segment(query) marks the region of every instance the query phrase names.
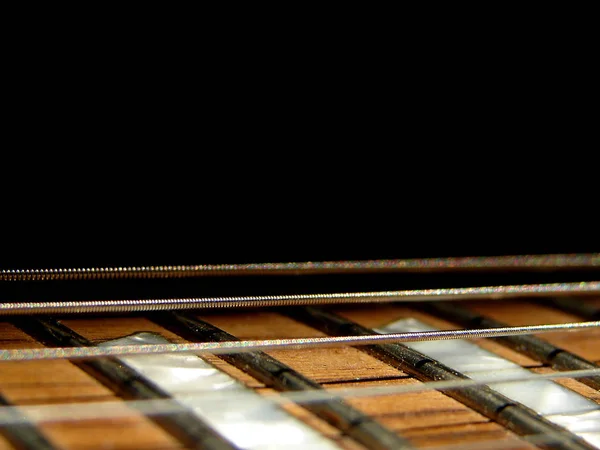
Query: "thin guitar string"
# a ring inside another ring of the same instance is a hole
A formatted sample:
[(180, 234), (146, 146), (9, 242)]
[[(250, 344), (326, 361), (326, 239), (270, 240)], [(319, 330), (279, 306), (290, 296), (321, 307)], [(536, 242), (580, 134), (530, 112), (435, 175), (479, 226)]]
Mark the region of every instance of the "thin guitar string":
[[(20, 415), (24, 413), (28, 415), (34, 414), (34, 419), (38, 421), (49, 420), (60, 420), (61, 415), (67, 414), (66, 420), (76, 417), (81, 419), (88, 418), (112, 418), (119, 417), (119, 410), (124, 404), (133, 407), (143, 414), (166, 414), (173, 411), (175, 403), (172, 399), (159, 400), (104, 402), (82, 404), (78, 403), (73, 404), (8, 407), (0, 407), (0, 423), (21, 423), (15, 417), (21, 417), (23, 421), (29, 420)], [(333, 398), (366, 397), (428, 391), (429, 390), (458, 389), (490, 383), (526, 381), (533, 379), (529, 377), (516, 379), (513, 374), (505, 379), (497, 377), (488, 381), (462, 380), (446, 382), (431, 382), (405, 386), (383, 386), (333, 389), (328, 392), (320, 390), (297, 392), (281, 393), (276, 396), (271, 394), (264, 395), (280, 403), (299, 403), (316, 402)], [(589, 376), (600, 375), (600, 368), (547, 374), (536, 374), (535, 379), (576, 378)], [(509, 449), (519, 445), (518, 441), (513, 445), (500, 445), (494, 440), (478, 441), (474, 448), (490, 448)], [(533, 444), (540, 443), (551, 443), (546, 436), (528, 436), (519, 438)], [(222, 400), (222, 395), (215, 393), (215, 401)], [(448, 445), (448, 450), (453, 450), (456, 446)], [(206, 393), (202, 397), (209, 397), (214, 394)], [(90, 417), (90, 410), (94, 412)], [(445, 447), (435, 446), (440, 449)]]
[[(514, 264), (510, 267), (497, 267), (503, 264), (512, 264), (508, 259), (514, 257), (506, 257), (506, 261), (501, 261), (499, 257), (495, 262), (493, 258), (461, 258), (435, 259), (416, 261), (408, 261), (409, 263), (414, 262), (417, 264), (411, 267), (410, 264), (405, 267), (409, 272), (411, 269), (438, 271), (457, 269), (460, 270), (481, 269), (485, 270), (499, 268), (507, 269), (514, 268), (522, 268), (549, 267), (553, 264), (550, 260), (550, 265), (546, 264), (548, 260), (544, 262), (543, 258), (553, 257), (574, 256), (578, 257), (582, 256), (594, 258), (591, 261), (593, 265), (589, 267), (597, 267), (599, 261), (598, 254), (592, 255), (543, 255), (536, 259), (527, 260), (528, 256), (515, 258), (521, 258), (521, 261), (513, 260)], [(245, 267), (240, 268), (247, 273), (257, 269), (285, 273), (287, 271), (302, 271), (306, 272), (296, 274), (306, 274), (319, 273), (325, 271), (335, 273), (335, 271), (346, 272), (344, 271), (352, 272), (369, 271), (374, 270), (378, 271), (393, 270), (404, 270), (401, 263), (395, 267), (391, 267), (394, 263), (403, 262), (396, 260), (356, 262), (351, 261), (341, 263), (346, 264), (346, 268), (340, 265), (337, 267), (327, 267), (327, 263), (319, 263), (315, 264), (314, 268), (309, 267), (314, 263), (300, 263), (305, 266), (294, 267), (292, 263), (280, 265), (289, 267), (276, 267), (276, 264), (269, 264), (265, 267), (261, 269), (256, 267)], [(526, 440), (532, 443), (550, 443), (559, 441), (542, 435), (531, 435), (529, 436), (520, 436), (519, 439), (510, 442), (494, 440), (484, 441), (479, 441), (475, 443), (468, 444), (437, 446), (431, 446), (439, 450), (444, 449), (452, 450), (460, 448), (462, 449), (471, 448), (500, 448), (505, 449), (519, 447), (523, 444), (518, 440)], [(569, 376), (573, 377), (577, 375), (575, 372), (580, 372), (581, 376), (588, 376), (597, 374), (597, 370), (585, 370), (581, 371), (564, 372), (560, 374), (546, 374), (545, 378), (560, 378)], [(92, 274), (98, 269), (74, 269), (73, 272), (79, 271), (84, 274), (84, 278), (108, 278), (112, 276), (98, 276), (100, 273)], [(68, 274), (65, 268), (64, 278), (44, 278), (48, 277), (47, 270), (45, 275), (42, 270), (34, 276), (40, 277), (37, 279), (66, 279), (81, 278), (74, 273)], [(218, 267), (217, 266), (209, 267), (207, 273), (211, 270), (222, 271), (220, 274), (232, 274), (231, 270), (239, 271), (240, 267), (235, 268), (230, 265), (229, 267), (224, 266)], [(144, 274), (142, 272), (149, 268), (134, 268), (129, 274), (136, 278), (149, 278), (148, 273)], [(360, 393), (356, 392), (353, 395), (350, 390), (347, 396), (359, 396), (388, 395), (382, 389), (381, 393), (369, 392)], [(569, 260), (567, 259), (564, 267), (577, 266), (578, 262), (574, 259)], [(312, 399), (308, 397), (303, 401), (319, 401), (319, 394), (324, 394), (321, 392), (314, 392), (318, 395)], [(113, 278), (127, 278), (128, 274), (121, 272)], [(301, 396), (304, 394), (314, 394), (311, 392), (296, 392), (289, 395), (293, 396), (297, 394)], [(11, 275), (6, 273), (12, 271), (0, 271), (0, 281), (6, 275)], [(26, 276), (21, 279), (35, 279), (30, 277), (31, 274), (23, 274), (19, 276)], [(482, 384), (482, 382), (468, 383), (464, 386)], [(344, 393), (336, 391), (336, 396), (345, 395)], [(374, 388), (358, 388), (362, 390), (369, 390)], [(132, 268), (125, 268), (125, 272), (129, 272)], [(303, 399), (289, 399), (292, 401), (300, 401)], [(182, 266), (177, 266), (177, 269), (186, 269)], [(86, 271), (93, 276), (85, 276)], [(178, 276), (188, 276), (181, 272)], [(328, 395), (322, 399), (328, 399), (332, 397)], [(506, 381), (518, 381), (514, 378)], [(63, 277), (63, 274), (58, 273), (59, 277)], [(135, 271), (142, 269), (136, 275)], [(108, 271), (112, 271), (115, 269), (106, 269)], [(440, 386), (436, 389), (441, 389), (444, 387)], [(496, 379), (494, 382), (503, 381)], [(583, 264), (589, 264), (589, 260)], [(156, 269), (154, 266), (148, 269)], [(52, 414), (56, 417), (56, 411)], [(461, 388), (458, 385), (454, 388)], [(165, 267), (160, 267), (161, 271)], [(59, 273), (63, 269), (58, 269)], [(71, 273), (71, 268), (67, 270)], [(472, 380), (463, 380), (467, 382)], [(104, 270), (100, 268), (100, 272)], [(118, 276), (122, 274), (126, 276)], [(431, 448), (427, 446), (423, 448)], [(122, 267), (117, 270), (122, 270)], [(554, 267), (557, 267), (555, 263)]]
[(41, 269), (8, 269), (0, 270), (0, 281), (92, 280), (97, 279), (179, 278), (186, 277), (237, 275), (304, 275), (342, 273), (403, 272), (435, 272), (521, 270), (592, 269), (600, 267), (600, 253), (589, 254), (560, 254), (489, 256), (432, 258), (334, 261), (232, 264), (190, 265), (165, 265), (151, 266)]
[(365, 292), (257, 296), (157, 299), (103, 300), (39, 302), (10, 302), (0, 303), (0, 315), (65, 314), (103, 313), (200, 309), (297, 306), (307, 305), (351, 304), (435, 301), (475, 300), (484, 299), (496, 300), (513, 297), (542, 297), (564, 295), (583, 295), (600, 294), (600, 281), (584, 281), (580, 282), (471, 287)]
[[(426, 392), (462, 389), (490, 384), (519, 382), (537, 380), (551, 380), (569, 378), (573, 379), (600, 375), (600, 368), (596, 368), (515, 377), (514, 374), (508, 374), (504, 377), (497, 375), (488, 379), (475, 380), (471, 379), (444, 381), (435, 381), (395, 386), (379, 386), (344, 388), (316, 389), (292, 392), (262, 392), (262, 396), (282, 406), (290, 404), (303, 404), (341, 399), (388, 396)], [(162, 415), (180, 411), (180, 405), (176, 399), (166, 399), (138, 400), (127, 400), (98, 402), (0, 406), (0, 424), (7, 425), (30, 422), (63, 421), (70, 421), (126, 417), (140, 413), (147, 415)], [(228, 401), (229, 395), (216, 391), (214, 392), (190, 392), (186, 398), (200, 397), (204, 400)], [(179, 394), (187, 394), (184, 390)]]
[(0, 349), (0, 363), (4, 361), (33, 361), (63, 359), (86, 359), (115, 356), (142, 355), (170, 353), (224, 354), (271, 350), (334, 347), (344, 345), (356, 346), (389, 343), (442, 340), (491, 338), (563, 331), (573, 332), (589, 329), (600, 328), (600, 321), (582, 322), (473, 329), (443, 330), (350, 336), (311, 337), (236, 341), (131, 345), (102, 347), (68, 347), (48, 348)]

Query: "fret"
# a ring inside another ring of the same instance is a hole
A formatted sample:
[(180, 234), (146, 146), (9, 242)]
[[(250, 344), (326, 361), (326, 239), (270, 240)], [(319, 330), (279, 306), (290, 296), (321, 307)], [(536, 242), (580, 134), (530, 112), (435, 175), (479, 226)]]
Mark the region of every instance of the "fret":
[[(14, 448), (26, 450), (41, 449), (50, 450), (55, 448), (43, 430), (39, 428), (25, 416), (25, 423), (15, 424), (0, 424), (0, 435), (5, 439), (0, 439), (0, 448)], [(0, 406), (9, 406), (18, 404), (18, 395), (15, 397), (15, 391), (6, 387), (6, 381), (11, 380), (13, 374), (10, 367), (3, 367), (0, 373)], [(0, 344), (4, 348), (10, 347), (14, 348), (18, 348), (28, 341), (21, 339), (17, 330), (6, 329), (5, 327), (0, 332)], [(24, 416), (16, 412), (12, 412), (11, 417), (18, 418)]]
[[(314, 381), (322, 384), (330, 382), (349, 381), (354, 381), (358, 378), (362, 379), (397, 378), (406, 376), (406, 374), (352, 347), (342, 346), (341, 347), (318, 349), (306, 349), (299, 351), (274, 350), (264, 351), (269, 355)], [(281, 337), (281, 330), (285, 330), (286, 336), (299, 338), (306, 337), (321, 337), (325, 334), (285, 316), (274, 312), (254, 312), (251, 316), (244, 312), (221, 314), (216, 313), (208, 314), (194, 314), (197, 318), (211, 324), (240, 339), (264, 339)]]
[[(525, 442), (519, 442), (516, 436), (495, 423), (490, 425), (487, 418), (455, 400), (435, 391), (429, 391), (417, 394), (399, 394), (376, 398), (348, 399), (350, 404), (406, 438), (411, 437), (411, 442), (428, 446), (448, 444), (459, 435), (462, 442), (476, 442), (501, 435), (503, 442), (518, 442), (518, 448), (528, 449), (533, 447)], [(408, 378), (407, 373), (361, 351), (357, 348), (343, 347), (331, 349), (307, 349), (299, 352), (280, 350), (274, 350), (265, 352), (308, 377), (319, 380), (323, 386), (330, 388), (334, 387), (412, 384), (416, 382), (413, 378)], [(199, 314), (199, 318), (243, 339), (269, 338), (279, 330), (286, 329), (286, 336), (303, 337), (323, 336), (323, 332), (298, 321), (295, 309), (290, 311), (289, 317), (273, 312), (263, 312), (250, 315), (242, 313), (227, 314), (209, 313)], [(428, 421), (433, 426), (423, 432), (419, 429)], [(329, 373), (336, 373), (342, 383), (335, 382)], [(367, 310), (361, 309), (358, 314)]]
[[(594, 363), (571, 352), (560, 348), (537, 336), (510, 336), (492, 339), (511, 348), (519, 351), (546, 364), (550, 365), (557, 370), (578, 370), (599, 368)], [(426, 312), (436, 315), (468, 328), (488, 328), (509, 326), (510, 324), (499, 321), (454, 304), (432, 303), (420, 305)], [(600, 376), (579, 378), (578, 381), (600, 391)]]
[[(339, 448), (302, 422), (287, 413), (275, 403), (253, 391), (199, 357), (187, 354), (160, 354), (117, 358), (117, 360), (132, 368), (173, 398), (173, 403), (183, 405), (237, 447), (268, 450), (277, 447), (322, 450), (334, 450)], [(157, 333), (140, 332), (122, 338), (103, 342), (101, 346), (137, 345), (149, 343), (165, 343), (169, 341)], [(215, 394), (219, 394), (219, 401), (215, 402)]]
[[(0, 368), (0, 390), (14, 405), (57, 404), (68, 402), (79, 403), (120, 401), (109, 389), (68, 361), (45, 361), (21, 363), (2, 362)], [(181, 448), (180, 444), (167, 433), (156, 426), (142, 415), (129, 411), (127, 417), (117, 420), (48, 421), (35, 424), (36, 428), (45, 435), (55, 448), (87, 448), (90, 442), (101, 442), (108, 447), (124, 450), (137, 450), (141, 448), (159, 449), (172, 449)], [(27, 334), (10, 324), (5, 322), (0, 325), (0, 345), (4, 348), (40, 348), (43, 346)]]
[[(25, 418), (24, 423), (10, 424), (0, 424), (0, 449), (5, 448), (15, 448), (25, 450), (30, 450), (39, 449), (50, 450), (56, 448), (48, 437), (47, 430), (39, 428), (25, 415), (21, 414), (17, 411), (10, 414), (11, 418)], [(5, 406), (17, 405), (21, 403), (17, 391), (11, 388), (11, 383), (15, 378), (15, 369), (21, 367), (13, 365), (5, 366), (0, 371), (0, 407)], [(18, 330), (13, 329), (7, 324), (1, 324), (4, 325), (0, 330), (0, 345), (4, 348), (18, 348), (32, 344), (28, 340), (19, 335)], [(21, 375), (23, 371), (19, 371)]]
[[(51, 450), (55, 448), (39, 429), (33, 423), (19, 423), (19, 424), (0, 425), (0, 434), (17, 449), (28, 450), (42, 449), (45, 450)], [(0, 396), (0, 406), (7, 406), (11, 405), (6, 399)], [(6, 444), (0, 441), (0, 449)], [(19, 417), (19, 413), (15, 413), (14, 416)]]
[[(174, 342), (186, 342), (186, 334), (179, 329), (174, 330), (163, 327), (162, 323), (155, 323), (147, 318), (138, 316), (137, 317), (115, 318), (112, 321), (113, 326), (108, 330), (103, 331), (97, 321), (92, 319), (66, 319), (61, 322), (75, 331), (96, 342), (104, 341), (104, 339), (116, 339), (124, 335), (132, 334), (139, 330), (156, 333)], [(329, 425), (313, 414), (308, 415), (302, 412), (298, 413), (298, 407), (290, 411), (319, 431), (326, 431), (334, 443), (348, 450), (365, 449), (362, 445), (357, 446), (354, 440), (348, 438), (338, 431), (332, 433)], [(224, 361), (220, 358), (213, 357), (206, 359), (221, 370), (250, 387), (259, 388), (265, 388), (264, 382), (253, 377), (236, 367)]]
[(592, 318), (589, 320), (600, 320), (600, 299), (583, 299), (581, 300), (567, 297), (563, 298), (558, 297), (550, 299), (548, 303), (549, 305), (566, 312), (586, 318)]
[[(520, 435), (542, 434), (553, 438), (556, 442), (546, 445), (547, 448), (558, 449), (589, 449), (594, 448), (577, 436), (550, 422), (526, 407), (485, 386), (443, 391), (448, 395)], [(401, 344), (384, 344), (360, 347), (360, 349), (408, 372), (421, 381), (465, 379), (464, 375), (413, 349)], [(312, 307), (307, 307), (293, 311), (295, 317), (330, 334), (337, 335), (345, 335), (350, 334), (361, 335), (372, 334), (372, 330), (341, 316)]]
[[(370, 418), (342, 401), (331, 401), (304, 405), (305, 408), (337, 428), (369, 449), (385, 450), (390, 448), (401, 449), (408, 449), (413, 448), (408, 442)], [(222, 355), (221, 358), (263, 382), (267, 386), (282, 391), (290, 390), (295, 391), (320, 388), (319, 384), (295, 370), (263, 352)], [(197, 342), (209, 341), (214, 342), (238, 340), (236, 337), (208, 323), (181, 313), (171, 313), (157, 316), (160, 324), (179, 334)]]
[[(458, 330), (463, 328), (459, 325), (449, 321), (440, 316), (436, 316), (425, 313), (420, 304), (413, 307), (393, 306), (369, 310), (363, 309), (350, 309), (342, 308), (334, 310), (347, 319), (353, 320), (368, 328), (377, 328), (389, 322), (395, 318), (404, 317), (411, 317), (421, 320), (441, 329), (450, 330)], [(492, 339), (473, 339), (479, 346), (520, 365), (529, 368), (540, 367), (544, 364), (522, 353), (514, 350), (500, 344)]]
[[(125, 398), (138, 399), (148, 399), (169, 398), (168, 394), (132, 369), (111, 358), (104, 358), (91, 361), (73, 361), (72, 363), (99, 380), (117, 394)], [(151, 420), (178, 439), (188, 448), (204, 448), (212, 450), (232, 450), (236, 447), (226, 440), (211, 427), (194, 415), (182, 405), (177, 411), (166, 415), (152, 416)], [(22, 330), (49, 346), (76, 346), (83, 347), (93, 345), (90, 341), (56, 320), (51, 318), (25, 319), (16, 320), (15, 324)]]
[[(461, 304), (473, 311), (507, 323), (511, 325), (517, 325), (525, 323), (531, 324), (552, 323), (567, 323), (573, 320), (580, 320), (579, 316), (553, 308), (544, 301), (540, 303), (524, 300), (514, 301), (505, 301), (493, 308), (478, 302), (466, 302)], [(593, 362), (600, 360), (600, 346), (597, 342), (600, 338), (600, 328), (595, 328), (579, 333), (557, 332), (544, 335), (544, 340), (565, 350), (575, 353), (579, 356)]]
[[(486, 381), (486, 385), (518, 404), (511, 406), (527, 407), (550, 422), (579, 437), (594, 446), (600, 445), (600, 407), (592, 401), (550, 380), (544, 380), (518, 365), (493, 353), (479, 347), (471, 341), (458, 340), (441, 342), (419, 342), (407, 343), (406, 346), (423, 353), (475, 380)], [(412, 318), (396, 320), (377, 331), (391, 333), (399, 331), (421, 331), (435, 329), (428, 325)], [(516, 382), (505, 383), (505, 379), (520, 380)]]

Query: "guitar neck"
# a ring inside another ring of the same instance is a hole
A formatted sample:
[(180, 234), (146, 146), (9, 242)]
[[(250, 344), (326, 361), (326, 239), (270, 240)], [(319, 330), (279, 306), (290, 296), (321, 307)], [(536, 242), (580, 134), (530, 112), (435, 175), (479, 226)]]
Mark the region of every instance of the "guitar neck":
[[(582, 331), (464, 341), (390, 344), (325, 348), (298, 348), (212, 355), (164, 355), (71, 360), (1, 361), (0, 379), (1, 408), (0, 448), (110, 448), (114, 449), (239, 448), (376, 448), (518, 448), (588, 449), (600, 447), (600, 375), (594, 373), (600, 362), (600, 328)], [(552, 297), (463, 300), (459, 302), (403, 302), (233, 309), (204, 309), (150, 312), (4, 316), (0, 329), (0, 349), (20, 349), (113, 346), (163, 342), (176, 343), (345, 336), (426, 329), (457, 330), (600, 320), (600, 295), (588, 294), (574, 297), (558, 294)], [(14, 301), (112, 297), (119, 292), (123, 297), (197, 293), (210, 294), (300, 294), (388, 289), (392, 286), (408, 289), (485, 285), (494, 280), (500, 283), (592, 281), (599, 272), (589, 264), (552, 271), (486, 273), (397, 273), (323, 274), (312, 277), (270, 277), (254, 273), (243, 279), (234, 274), (214, 279), (141, 280), (65, 281), (4, 285), (2, 295)], [(186, 378), (209, 372), (235, 387), (232, 395), (213, 387), (198, 391), (201, 379), (183, 384)], [(503, 371), (533, 378), (511, 390), (499, 374)], [(268, 400), (268, 404), (256, 403), (252, 413), (237, 409), (245, 400)], [(282, 425), (267, 427), (272, 417), (283, 417), (288, 436), (281, 436)], [(500, 377), (493, 382), (480, 378), (485, 374)], [(566, 378), (551, 378), (561, 372), (572, 374)], [(322, 392), (337, 392), (335, 400)], [(578, 376), (575, 371), (587, 371), (585, 376)], [(587, 419), (578, 416), (582, 407)], [(434, 383), (450, 383), (441, 388)]]

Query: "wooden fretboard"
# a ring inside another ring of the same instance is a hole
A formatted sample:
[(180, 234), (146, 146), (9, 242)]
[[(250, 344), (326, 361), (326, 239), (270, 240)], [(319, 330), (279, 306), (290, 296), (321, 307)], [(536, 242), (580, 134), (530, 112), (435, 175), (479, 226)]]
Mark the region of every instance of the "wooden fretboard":
[[(144, 331), (156, 333), (173, 342), (191, 342), (364, 334), (400, 319), (411, 318), (440, 329), (452, 329), (600, 320), (600, 298), (590, 296), (576, 299), (510, 299), (499, 301), (485, 301), (316, 307), (269, 309), (138, 313), (125, 315), (4, 317), (0, 325), (0, 349), (88, 346)], [(235, 448), (229, 441), (183, 409), (156, 416), (129, 407), (127, 401), (165, 398), (164, 392), (114, 359), (71, 361), (0, 362), (0, 405), (26, 407), (35, 405), (88, 404), (117, 401), (127, 413), (114, 418), (36, 419), (26, 413), (17, 424), (0, 424), (0, 449), (132, 449)], [(594, 447), (576, 434), (558, 426), (515, 400), (509, 401), (486, 386), (476, 386), (468, 389), (436, 390), (369, 397), (354, 397), (317, 403), (286, 405), (285, 410), (343, 449), (438, 448), (590, 449)], [(434, 381), (463, 379), (465, 375), (402, 344), (361, 347), (283, 350), (205, 357), (210, 363), (262, 395), (277, 391), (413, 385)], [(576, 333), (563, 332), (544, 335), (475, 340), (476, 345), (538, 374), (599, 367), (600, 359), (600, 328)], [(600, 375), (577, 379), (557, 379), (558, 383), (600, 405)]]

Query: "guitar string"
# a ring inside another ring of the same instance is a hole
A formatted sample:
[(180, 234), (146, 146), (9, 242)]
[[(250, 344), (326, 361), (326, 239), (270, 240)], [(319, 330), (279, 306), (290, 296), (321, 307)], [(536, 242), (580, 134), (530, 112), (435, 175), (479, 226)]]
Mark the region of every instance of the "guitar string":
[(331, 347), (346, 345), (366, 345), (388, 343), (443, 340), (487, 338), (566, 331), (572, 332), (600, 328), (600, 321), (579, 322), (490, 328), (428, 331), (352, 336), (334, 336), (235, 341), (190, 343), (152, 344), (103, 347), (72, 347), (5, 349), (0, 349), (0, 362), (53, 360), (60, 359), (86, 359), (115, 356), (140, 355), (175, 353), (213, 354), (217, 355), (255, 351)]
[[(374, 397), (419, 393), (431, 391), (457, 390), (490, 384), (519, 382), (537, 380), (576, 379), (600, 374), (600, 368), (530, 375), (516, 377), (510, 374), (477, 380), (469, 379), (446, 381), (435, 381), (395, 386), (377, 386), (344, 388), (314, 389), (292, 392), (264, 392), (260, 394), (281, 406), (291, 404), (301, 404), (339, 399)], [(171, 413), (177, 410), (175, 399), (154, 399), (150, 400), (125, 400), (81, 403), (76, 401), (72, 403), (0, 406), (0, 424), (15, 424), (33, 420), (37, 422), (79, 420), (112, 418), (140, 413), (148, 415), (158, 415)], [(189, 392), (188, 396), (191, 400), (196, 396), (222, 402), (227, 396), (220, 392)], [(13, 414), (17, 410), (21, 415)], [(184, 390), (180, 394), (187, 394)]]
[[(332, 390), (328, 393), (320, 392), (313, 392), (280, 394), (280, 398), (288, 402), (301, 403), (331, 399), (332, 395), (337, 398), (344, 397), (358, 397), (388, 395), (413, 392), (421, 392), (433, 389), (458, 389), (485, 383), (468, 380), (461, 380), (457, 382), (446, 382), (397, 387), (391, 386), (362, 388), (338, 389)], [(572, 378), (596, 375), (600, 372), (600, 369), (557, 373), (542, 375), (536, 375), (537, 378), (563, 378), (568, 377)], [(163, 404), (147, 403), (151, 410), (157, 413), (168, 413), (171, 409), (168, 402)], [(107, 404), (95, 405), (88, 404), (90, 408), (99, 411), (103, 408), (110, 408), (105, 414), (113, 417), (118, 416)], [(85, 408), (81, 410), (71, 411), (67, 414), (81, 416), (87, 414), (85, 410), (86, 406), (79, 404), (75, 408)], [(58, 420), (59, 413), (55, 411), (48, 411), (47, 414), (54, 420)], [(134, 404), (132, 406), (149, 413), (141, 404)], [(68, 404), (58, 406), (64, 412)], [(506, 379), (507, 382), (519, 380), (512, 377)], [(495, 378), (494, 382), (502, 382), (503, 378)], [(495, 442), (490, 440), (490, 448), (494, 448)], [(532, 380), (529, 377), (521, 380)], [(116, 403), (115, 408), (119, 408)], [(560, 324), (564, 326), (569, 324)]]
[(0, 315), (63, 314), (105, 313), (199, 309), (296, 306), (306, 305), (354, 304), (377, 303), (438, 301), (475, 300), (485, 299), (496, 300), (514, 297), (539, 297), (600, 294), (600, 281), (584, 281), (580, 282), (536, 284), (453, 288), (425, 289), (390, 291), (313, 294), (193, 298), (158, 299), (69, 301), (0, 303)]
[[(473, 380), (462, 380), (457, 382), (438, 383), (433, 385), (427, 384), (413, 386), (397, 387), (377, 387), (333, 390), (328, 393), (318, 392), (292, 393), (288, 394), (280, 394), (281, 398), (291, 402), (300, 403), (314, 401), (319, 401), (325, 399), (331, 399), (332, 395), (337, 398), (342, 397), (358, 397), (399, 394), (403, 393), (424, 391), (434, 389), (457, 389), (486, 383), (484, 382), (473, 382)], [(587, 370), (538, 375), (535, 377), (552, 379), (553, 378), (563, 378), (568, 377), (572, 378), (596, 375), (600, 372), (600, 368), (596, 370)], [(155, 403), (150, 406), (152, 411), (165, 413), (169, 412), (169, 407)], [(574, 324), (558, 324), (560, 328), (575, 329), (571, 327), (581, 325), (578, 323)], [(581, 323), (585, 327), (598, 327), (600, 322), (593, 323)], [(56, 411), (48, 411), (49, 416), (57, 420), (58, 414)], [(496, 448), (497, 441), (489, 440), (489, 448)], [(69, 414), (86, 414), (83, 410), (69, 412)], [(505, 381), (517, 381), (514, 376)], [(142, 405), (138, 404), (132, 406), (143, 409)], [(504, 380), (495, 378), (494, 382), (500, 382)], [(114, 418), (115, 412), (107, 411)], [(492, 329), (490, 331), (502, 331), (504, 330)], [(469, 330), (450, 330), (453, 331), (471, 331)], [(88, 405), (92, 408), (96, 408), (96, 405)], [(478, 444), (483, 445), (482, 441), (478, 441)], [(64, 408), (64, 404), (57, 407)], [(523, 327), (510, 327), (514, 329)], [(101, 406), (106, 409), (106, 404)], [(486, 332), (488, 330), (478, 330)], [(80, 403), (77, 407), (82, 407)], [(115, 404), (115, 408), (120, 407)], [(539, 442), (535, 440), (534, 444)]]
[[(484, 448), (513, 448), (520, 445), (518, 441), (516, 441), (508, 446), (504, 446), (503, 444), (499, 446), (497, 440), (492, 440), (488, 441), (479, 441), (475, 444), (473, 444), (473, 448), (481, 448), (487, 442), (491, 445)], [(527, 440), (533, 443), (544, 443), (548, 444), (557, 441), (544, 436), (528, 436), (524, 437), (522, 436), (518, 439), (523, 440)], [(577, 377), (576, 370), (569, 373), (565, 372), (558, 374), (546, 374), (548, 378), (560, 378), (569, 376), (572, 377)], [(449, 450), (455, 448), (463, 448), (470, 447), (471, 444), (457, 446), (455, 445), (439, 446), (435, 446), (436, 449), (448, 448)], [(361, 396), (384, 395), (389, 395), (382, 392), (379, 395), (374, 392), (370, 393), (367, 390), (363, 393), (365, 394), (356, 392), (352, 395), (357, 396)], [(587, 371), (578, 371), (582, 374), (579, 376), (589, 376), (598, 372), (595, 370)], [(598, 255), (583, 255), (586, 256), (590, 256), (596, 259), (591, 261), (595, 264), (589, 267), (596, 267), (598, 262)], [(377, 263), (371, 267), (367, 270), (375, 270), (379, 271), (383, 267), (377, 267)], [(294, 270), (305, 270), (309, 273), (314, 273), (310, 271), (310, 267), (301, 267)], [(542, 264), (538, 267), (543, 267), (543, 263), (542, 260), (534, 261), (530, 261), (535, 265)], [(466, 269), (468, 270), (468, 262), (466, 266), (461, 267), (460, 264), (454, 268), (459, 270)], [(363, 270), (358, 266), (350, 267), (350, 271), (356, 271)], [(319, 270), (332, 270), (324, 266), (317, 269)], [(500, 261), (496, 261), (491, 263), (493, 267), (494, 264), (500, 264)], [(290, 393), (293, 394), (313, 394), (310, 392), (302, 393)], [(544, 255), (547, 256), (571, 256), (569, 255)], [(292, 266), (287, 268), (283, 268), (285, 270), (292, 270)], [(336, 392), (336, 396), (344, 395), (341, 392), (339, 393)], [(270, 269), (280, 270), (281, 268), (273, 267)], [(303, 400), (302, 399), (290, 400), (298, 402)], [(485, 270), (485, 267), (479, 267), (478, 269)], [(308, 397), (303, 401), (311, 401)], [(362, 390), (365, 389), (373, 389), (371, 388), (358, 388)], [(400, 267), (392, 270), (402, 270)], [(337, 268), (332, 268), (335, 270), (342, 269), (339, 267)], [(421, 269), (428, 269), (424, 265)], [(252, 268), (248, 267), (244, 270), (249, 270)], [(349, 392), (348, 395), (351, 396), (353, 392)], [(375, 261), (378, 263), (382, 263), (383, 261)], [(495, 268), (490, 266), (489, 268), (493, 270)], [(448, 270), (454, 270), (451, 266)], [(437, 386), (437, 389), (441, 389), (442, 387)], [(463, 381), (473, 381), (471, 380), (460, 380)], [(314, 401), (319, 401), (317, 397), (313, 402)], [(434, 271), (439, 269), (434, 267)], [(507, 267), (502, 267), (502, 269), (507, 269)], [(440, 300), (440, 298), (435, 298), (435, 300)], [(455, 386), (455, 388), (460, 388), (459, 386)], [(365, 262), (357, 262), (361, 264)], [(331, 398), (330, 394), (327, 398)], [(433, 263), (433, 260), (428, 261)], [(328, 263), (321, 263), (325, 265)], [(525, 267), (524, 265), (519, 268)], [(384, 294), (382, 293), (375, 293), (378, 294)], [(387, 263), (391, 261), (385, 261)], [(305, 264), (311, 264), (310, 262)], [(442, 267), (440, 270), (444, 270)], [(474, 385), (472, 382), (470, 385)], [(434, 386), (432, 389), (436, 389)], [(581, 256), (580, 254), (576, 256)], [(354, 263), (353, 261), (349, 263)], [(591, 292), (590, 290), (586, 292)], [(499, 380), (494, 380), (497, 382)], [(1, 274), (4, 275), (4, 273)]]
[[(381, 395), (388, 394), (384, 392), (378, 393), (374, 391), (370, 392), (365, 389), (364, 393), (356, 392), (349, 392), (348, 396), (349, 395), (360, 396), (371, 396), (377, 394)], [(582, 371), (581, 376), (587, 375), (588, 376), (599, 373), (598, 371), (595, 371), (586, 373)], [(575, 375), (576, 373), (570, 374), (564, 373), (555, 375), (555, 377), (564, 377), (570, 375)], [(298, 402), (303, 401), (310, 401), (310, 398), (303, 399), (298, 397), (292, 400)], [(158, 405), (154, 405), (151, 407), (155, 410), (160, 411), (160, 407)], [(313, 401), (317, 401), (323, 397), (318, 397), (318, 396), (323, 394), (316, 393), (317, 396)], [(424, 389), (419, 387), (415, 390), (422, 390)], [(72, 414), (81, 414), (76, 411)], [(437, 389), (441, 388), (443, 386), (437, 386)], [(325, 398), (331, 398), (330, 394)], [(448, 385), (445, 387), (452, 387), (452, 385)], [(495, 381), (497, 382), (502, 381), (497, 379)], [(164, 412), (168, 412), (168, 405), (166, 411)], [(474, 384), (470, 383), (472, 385)]]
[(268, 263), (197, 265), (170, 265), (122, 267), (70, 268), (44, 269), (8, 269), (0, 270), (0, 281), (29, 281), (109, 279), (170, 278), (235, 275), (310, 275), (340, 273), (409, 272), (450, 272), (473, 271), (522, 270), (575, 270), (600, 268), (600, 252), (586, 254), (563, 254), (460, 257), (406, 259), (355, 260), (343, 261)]
[[(518, 449), (523, 449), (524, 442), (537, 446), (542, 445), (560, 444), (566, 442), (566, 438), (561, 436), (556, 437), (545, 434), (533, 434), (529, 435), (508, 435), (504, 438), (497, 438), (481, 440), (476, 440), (475, 442), (455, 444), (431, 445), (418, 446), (419, 449), (452, 450), (464, 450), (473, 449), (475, 450), (486, 449), (490, 450), (495, 449), (501, 450)], [(446, 438), (451, 436), (457, 438), (464, 439), (464, 431), (458, 431), (444, 434)], [(79, 420), (94, 420), (95, 417), (87, 417), (79, 418), (69, 417), (63, 421), (77, 422)], [(10, 425), (22, 423), (20, 421), (14, 420), (7, 422)], [(113, 414), (106, 417), (108, 419), (120, 418), (118, 416)], [(134, 411), (130, 411), (129, 415), (122, 415), (123, 418), (136, 414)], [(99, 420), (104, 417), (98, 417)], [(60, 421), (60, 418), (55, 421)]]

